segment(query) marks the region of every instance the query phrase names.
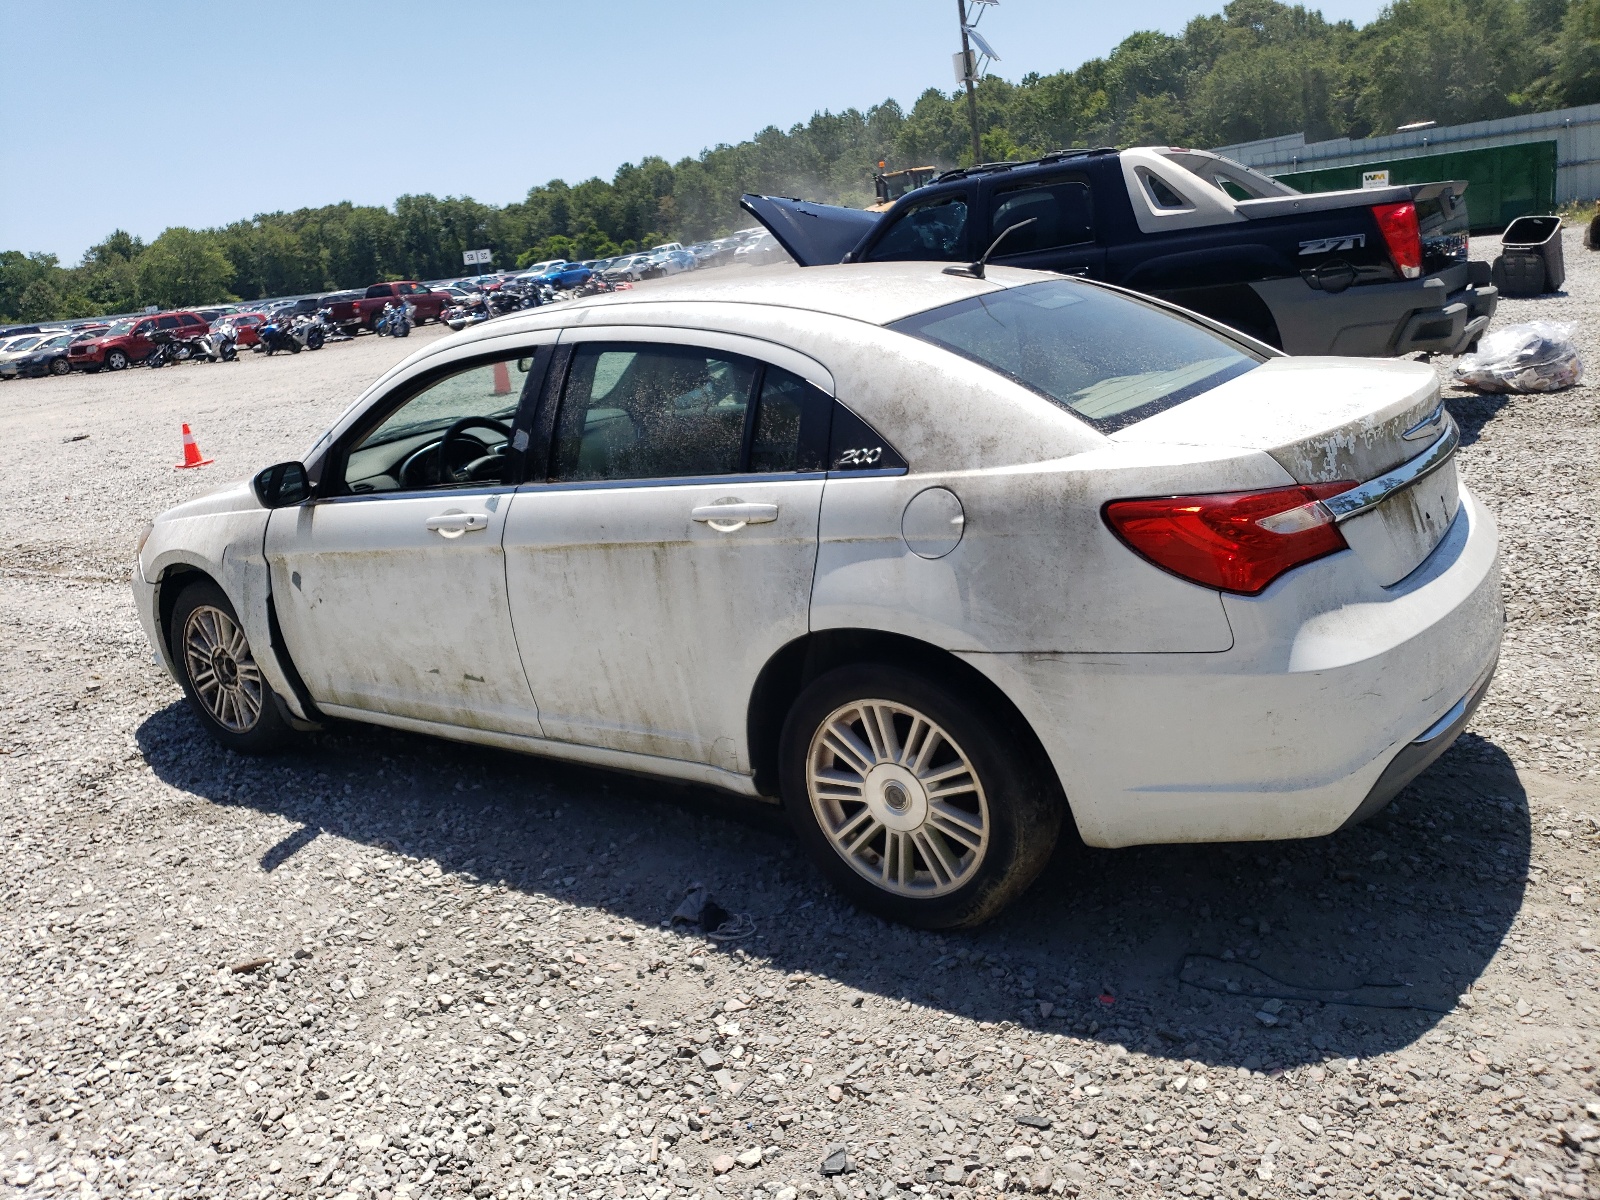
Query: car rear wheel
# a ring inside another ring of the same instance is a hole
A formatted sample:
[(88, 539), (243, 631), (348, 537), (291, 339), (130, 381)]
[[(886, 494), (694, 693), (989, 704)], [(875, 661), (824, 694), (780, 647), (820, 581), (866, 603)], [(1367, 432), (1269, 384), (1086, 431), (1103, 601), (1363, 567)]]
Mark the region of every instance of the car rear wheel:
[(225, 748), (242, 753), (263, 753), (277, 748), (291, 731), (256, 661), (232, 605), (221, 589), (209, 579), (190, 583), (179, 596), (172, 615), (168, 643), (186, 699), (212, 738)]
[(71, 364), (67, 359), (59, 358), (51, 361), (49, 367), (49, 373), (56, 376), (64, 376), (70, 374), (71, 370)]
[(112, 371), (118, 371), (126, 369), (130, 361), (126, 353), (120, 349), (113, 349), (106, 354), (105, 366)]
[(809, 685), (791, 708), (780, 742), (780, 773), (783, 802), (800, 839), (831, 881), (855, 902), (893, 920), (925, 929), (973, 926), (994, 916), (1030, 884), (1051, 856), (1063, 818), (1059, 790), (1044, 772), (1027, 736), (942, 683), (897, 666), (863, 664), (832, 670)]

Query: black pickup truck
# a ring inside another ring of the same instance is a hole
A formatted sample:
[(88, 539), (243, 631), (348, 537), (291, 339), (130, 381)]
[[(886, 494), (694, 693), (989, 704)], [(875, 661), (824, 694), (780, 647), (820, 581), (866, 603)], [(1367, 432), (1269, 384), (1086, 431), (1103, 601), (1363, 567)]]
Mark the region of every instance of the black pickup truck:
[(1292, 354), (1391, 356), (1423, 351), (1459, 354), (1475, 342), (1491, 321), (1498, 299), (1486, 263), (1469, 262), (1464, 181), (1305, 194), (1211, 152), (1168, 147), (1064, 151), (1030, 162), (992, 164), (948, 172), (878, 213), (768, 196), (745, 195), (741, 201), (801, 266), (870, 261), (921, 260), (974, 261), (992, 247), (994, 264), (1082, 275), (1151, 295), (1211, 317)]

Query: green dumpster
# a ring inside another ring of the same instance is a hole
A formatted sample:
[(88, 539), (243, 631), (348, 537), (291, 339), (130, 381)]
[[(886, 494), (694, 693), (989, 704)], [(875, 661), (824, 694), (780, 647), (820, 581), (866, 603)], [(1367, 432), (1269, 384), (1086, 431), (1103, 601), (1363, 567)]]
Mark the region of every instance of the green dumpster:
[(1464, 178), (1469, 184), (1466, 196), (1471, 232), (1498, 232), (1519, 216), (1554, 212), (1557, 145), (1552, 139), (1479, 149), (1441, 152), (1345, 166), (1278, 174), (1275, 178), (1304, 193), (1362, 188), (1364, 174), (1388, 170), (1390, 184), (1425, 183)]

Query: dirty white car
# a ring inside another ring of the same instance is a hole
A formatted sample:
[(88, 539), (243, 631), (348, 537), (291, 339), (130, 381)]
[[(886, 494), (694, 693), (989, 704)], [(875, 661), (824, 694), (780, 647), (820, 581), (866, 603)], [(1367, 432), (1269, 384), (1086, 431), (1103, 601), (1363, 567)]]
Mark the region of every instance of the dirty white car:
[(384, 375), (297, 461), (164, 513), (142, 539), (132, 588), (148, 635), (213, 737), (242, 752), (269, 748), (292, 730), (342, 718), (780, 798), (817, 861), (854, 899), (930, 928), (975, 923), (995, 913), (1039, 872), (1067, 817), (1090, 845), (1314, 837), (1367, 817), (1452, 742), (1488, 684), (1501, 638), (1496, 528), (1456, 476), (1457, 433), (1430, 368), (1409, 362), (1287, 358), (1196, 317), (1101, 285), (1039, 273), (900, 263), (699, 279), (505, 318), (434, 344)]

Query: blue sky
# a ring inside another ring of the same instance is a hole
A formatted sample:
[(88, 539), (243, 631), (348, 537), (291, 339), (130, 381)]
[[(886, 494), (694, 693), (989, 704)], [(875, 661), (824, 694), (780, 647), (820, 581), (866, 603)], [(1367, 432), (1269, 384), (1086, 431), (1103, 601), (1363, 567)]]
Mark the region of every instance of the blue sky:
[[(262, 212), (345, 200), (385, 205), (404, 192), (468, 195), (503, 205), (553, 177), (575, 182), (653, 153), (675, 160), (717, 143), (739, 141), (771, 123), (785, 128), (821, 109), (863, 108), (891, 96), (907, 106), (928, 86), (954, 87), (950, 56), (958, 49), (954, 0), (813, 0), (803, 5), (702, 0), (697, 5), (597, 0), (561, 5), (532, 0), (200, 5), (155, 8), (90, 0), (67, 3), (1, 0), (7, 53), (0, 88), (7, 166), (0, 174), (0, 249), (50, 250), (69, 264), (116, 226), (150, 239), (169, 225), (209, 226)], [(1067, 68), (1104, 54), (1137, 28), (1176, 32), (1197, 12), (1220, 10), (1220, 1), (1158, 0), (1116, 5), (1035, 0), (1001, 0), (979, 26), (1002, 58), (994, 71), (1009, 78)], [(1330, 0), (1319, 7), (1331, 19), (1371, 20), (1379, 0)]]

